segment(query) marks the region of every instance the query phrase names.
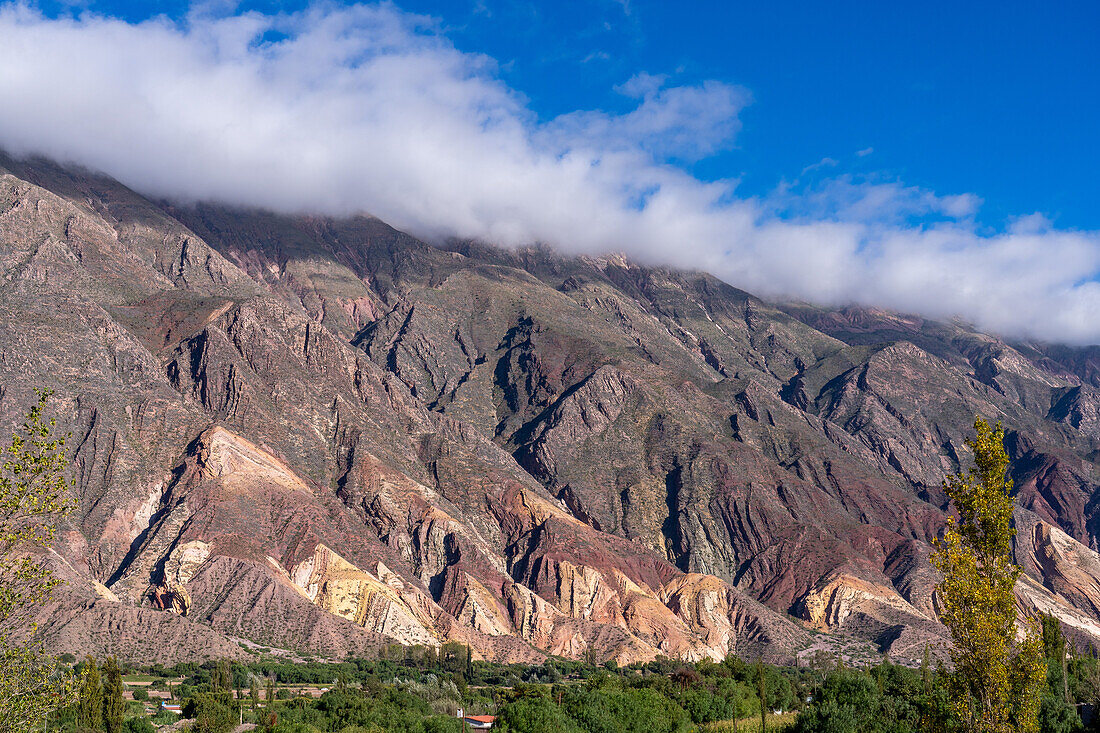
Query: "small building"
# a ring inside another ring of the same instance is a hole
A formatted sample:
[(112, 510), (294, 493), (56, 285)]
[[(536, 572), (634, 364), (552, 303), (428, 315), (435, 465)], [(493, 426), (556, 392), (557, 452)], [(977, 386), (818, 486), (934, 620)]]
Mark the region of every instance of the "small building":
[(464, 720), (465, 724), (472, 730), (488, 730), (492, 728), (495, 720), (495, 716), (485, 715), (465, 715)]
[(467, 715), (461, 707), (457, 712), (456, 716), (464, 722), (464, 728), (471, 730), (491, 730), (495, 721), (495, 716), (487, 715)]

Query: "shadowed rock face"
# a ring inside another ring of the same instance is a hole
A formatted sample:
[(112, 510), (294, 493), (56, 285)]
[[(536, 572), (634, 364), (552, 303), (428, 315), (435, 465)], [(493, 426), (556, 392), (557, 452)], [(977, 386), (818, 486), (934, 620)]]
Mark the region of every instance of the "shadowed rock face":
[(166, 661), (238, 654), (240, 641), (333, 655), (369, 652), (383, 643), (436, 644), (454, 638), (496, 659), (537, 660), (546, 654), (593, 655), (625, 662), (653, 657), (719, 658), (732, 650), (788, 657), (860, 647), (914, 659), (944, 631), (935, 621), (928, 544), (945, 522), (942, 477), (966, 461), (965, 440), (976, 413), (1005, 422), (1019, 495), (1017, 554), (1029, 575), (1020, 585), (1021, 606), (1053, 610), (1085, 636), (1100, 638), (1096, 463), (1099, 438), (1095, 360), (1088, 350), (1006, 343), (957, 325), (856, 308), (835, 311), (766, 303), (706, 275), (642, 267), (619, 258), (565, 258), (543, 249), (506, 251), (468, 242), (432, 247), (374, 220), (294, 218), (208, 206), (177, 208), (154, 204), (108, 179), (42, 162), (0, 159), (0, 418), (11, 426), (39, 384), (54, 387), (60, 426), (70, 431), (78, 512), (64, 525), (52, 560), (72, 582), (42, 614), (42, 635), (58, 649)]

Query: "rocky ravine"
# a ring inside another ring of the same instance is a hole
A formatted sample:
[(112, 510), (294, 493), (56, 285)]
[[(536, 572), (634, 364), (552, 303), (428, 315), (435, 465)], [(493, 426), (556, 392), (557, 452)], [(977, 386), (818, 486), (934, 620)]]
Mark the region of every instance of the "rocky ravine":
[(517, 660), (588, 653), (625, 662), (663, 654), (692, 660), (736, 651), (790, 657), (830, 645), (914, 658), (943, 637), (933, 612), (929, 542), (943, 527), (945, 504), (939, 481), (966, 459), (964, 441), (976, 413), (1005, 422), (1021, 497), (1016, 552), (1029, 575), (1020, 585), (1020, 605), (1055, 612), (1083, 636), (1100, 639), (1095, 463), (1100, 440), (1095, 362), (1086, 350), (1006, 343), (960, 326), (871, 311), (770, 305), (705, 275), (641, 267), (619, 258), (564, 258), (542, 248), (509, 252), (465, 241), (434, 248), (372, 219), (293, 218), (208, 206), (177, 208), (151, 202), (109, 179), (48, 163), (0, 159), (0, 417), (11, 426), (38, 384), (56, 389), (55, 409), (71, 440), (78, 511), (65, 525), (50, 559), (70, 582), (40, 614), (42, 636), (56, 649), (163, 661), (243, 654), (237, 640), (331, 655), (368, 652), (381, 644), (465, 641), (486, 657)]

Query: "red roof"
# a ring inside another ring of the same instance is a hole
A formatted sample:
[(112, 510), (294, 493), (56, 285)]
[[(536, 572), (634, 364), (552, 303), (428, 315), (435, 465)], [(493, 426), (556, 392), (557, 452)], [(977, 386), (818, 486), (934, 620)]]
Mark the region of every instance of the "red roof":
[(495, 720), (495, 716), (483, 715), (466, 715), (464, 719), (484, 723), (493, 723)]

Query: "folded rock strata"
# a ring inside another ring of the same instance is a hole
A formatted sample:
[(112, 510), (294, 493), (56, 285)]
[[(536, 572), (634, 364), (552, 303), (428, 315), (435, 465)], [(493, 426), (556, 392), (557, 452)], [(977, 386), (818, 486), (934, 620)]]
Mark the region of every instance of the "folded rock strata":
[(787, 658), (856, 647), (910, 660), (944, 638), (935, 616), (929, 545), (945, 524), (942, 477), (967, 461), (965, 441), (976, 413), (1004, 421), (1018, 494), (1016, 554), (1027, 573), (1018, 588), (1021, 607), (1052, 611), (1085, 638), (1100, 640), (1100, 564), (1097, 534), (1097, 360), (1091, 350), (1007, 342), (960, 325), (867, 309), (767, 303), (707, 275), (641, 266), (620, 257), (565, 257), (544, 248), (500, 249), (474, 242), (425, 243), (371, 218), (290, 217), (209, 205), (179, 207), (150, 201), (112, 180), (78, 169), (0, 156), (0, 422), (13, 426), (38, 385), (52, 387), (59, 429), (69, 432), (77, 510), (60, 529), (54, 560), (71, 582), (40, 615), (42, 637), (56, 649), (161, 661), (242, 655), (241, 643), (335, 656), (370, 653), (386, 644), (434, 645), (454, 639), (495, 660), (535, 661), (551, 654), (632, 661), (663, 655), (685, 659), (720, 658), (731, 651)]

